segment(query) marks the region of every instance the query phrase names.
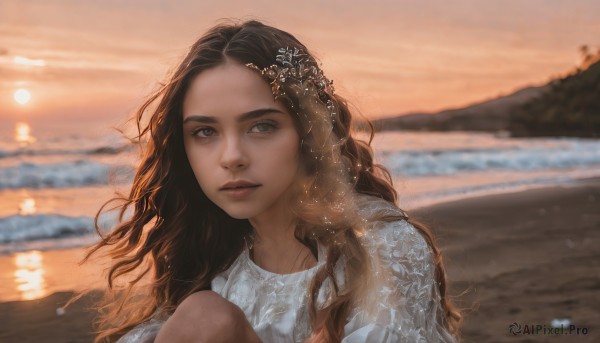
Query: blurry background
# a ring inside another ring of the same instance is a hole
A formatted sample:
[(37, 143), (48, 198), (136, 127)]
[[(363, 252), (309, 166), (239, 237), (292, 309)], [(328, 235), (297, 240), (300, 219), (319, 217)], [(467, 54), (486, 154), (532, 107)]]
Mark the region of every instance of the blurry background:
[[(173, 1), (143, 0), (111, 1), (22, 1), (2, 0), (0, 4), (0, 58), (2, 77), (0, 88), (1, 119), (8, 120), (28, 118), (37, 120), (119, 118), (135, 107), (136, 103), (186, 51), (189, 45), (220, 18), (259, 19), (293, 33), (319, 56), (329, 77), (334, 79), (340, 91), (372, 118), (397, 115), (417, 111), (433, 111), (462, 106), (512, 92), (527, 85), (540, 85), (569, 71), (582, 61), (578, 50), (583, 44), (597, 48), (600, 28), (597, 18), (600, 8), (599, 2), (590, 0), (562, 1), (455, 1), (450, 5), (443, 1), (340, 1), (201, 1), (185, 0)], [(11, 99), (16, 88), (27, 88), (33, 96), (25, 109)]]
[[(600, 20), (600, 2), (591, 0), (429, 1), (231, 1), (167, 0), (43, 1), (0, 0), (0, 256), (0, 301), (39, 299), (58, 291), (100, 287), (98, 267), (74, 268), (74, 261), (82, 256), (80, 247), (95, 241), (91, 219), (116, 188), (126, 191), (136, 165), (136, 151), (113, 127), (122, 127), (128, 117), (183, 56), (194, 41), (221, 18), (258, 19), (294, 34), (320, 58), (327, 76), (334, 80), (335, 88), (381, 131), (374, 142), (377, 158), (390, 169), (400, 196), (400, 206), (410, 210), (447, 201), (549, 186), (574, 186), (579, 179), (600, 176)], [(477, 255), (488, 278), (500, 261)], [(0, 339), (15, 340), (15, 326), (0, 323)], [(476, 276), (462, 274), (469, 266), (451, 267), (469, 286)], [(584, 195), (591, 214), (599, 209), (594, 193)], [(440, 228), (451, 253), (453, 236)], [(594, 228), (600, 226), (592, 214), (582, 215)], [(539, 217), (551, 210), (539, 205), (533, 213)], [(456, 257), (473, 250), (455, 246)], [(101, 219), (107, 229), (114, 222), (110, 215)], [(580, 240), (589, 246), (595, 241), (587, 235)], [(569, 238), (565, 246), (576, 247), (578, 240)], [(518, 321), (519, 311), (509, 314)]]

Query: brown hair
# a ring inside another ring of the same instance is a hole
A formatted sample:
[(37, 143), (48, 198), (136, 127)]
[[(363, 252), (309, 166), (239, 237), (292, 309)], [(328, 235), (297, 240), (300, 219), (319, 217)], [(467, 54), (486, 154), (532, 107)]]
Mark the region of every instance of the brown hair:
[[(245, 237), (253, 230), (248, 221), (233, 219), (206, 197), (195, 178), (185, 153), (182, 134), (182, 106), (184, 97), (192, 79), (203, 71), (230, 60), (263, 68), (273, 64), (280, 47), (300, 48), (316, 63), (306, 47), (288, 33), (255, 21), (239, 24), (222, 24), (211, 29), (195, 43), (167, 82), (146, 101), (137, 112), (138, 141), (146, 146), (129, 195), (112, 199), (101, 208), (95, 221), (111, 201), (120, 201), (120, 223), (90, 250), (86, 258), (103, 248), (108, 248), (113, 262), (108, 275), (110, 297), (101, 311), (100, 332), (95, 341), (114, 341), (135, 326), (149, 319), (158, 311), (169, 314), (189, 295), (200, 290), (208, 290), (212, 279), (230, 266), (242, 251)], [(317, 242), (323, 244), (328, 251), (325, 266), (318, 271), (311, 285), (310, 307), (314, 330), (327, 342), (339, 342), (342, 338), (345, 321), (361, 286), (361, 274), (367, 271), (368, 258), (355, 232), (356, 224), (347, 214), (351, 212), (352, 193), (369, 194), (396, 204), (397, 195), (392, 185), (390, 174), (383, 166), (375, 164), (370, 144), (373, 137), (373, 129), (368, 143), (354, 139), (351, 132), (352, 116), (345, 100), (337, 94), (327, 93), (326, 97), (333, 102), (335, 113), (333, 120), (322, 120), (332, 116), (324, 101), (312, 99), (308, 102), (291, 87), (281, 99), (294, 115), (295, 125), (302, 139), (301, 158), (306, 175), (298, 184), (294, 211), (300, 220), (294, 235), (315, 253)], [(420, 223), (409, 220), (423, 235), (435, 255), (436, 272), (447, 329), (457, 336), (461, 317), (446, 295), (446, 277), (440, 252), (429, 229)], [(332, 279), (337, 295), (325, 309), (317, 309), (315, 297), (326, 278)], [(332, 272), (342, 255), (345, 259), (347, 286), (339, 290)], [(123, 288), (118, 285), (120, 277), (131, 277)], [(404, 217), (385, 217), (377, 220), (393, 221)], [(148, 123), (143, 125), (146, 112), (151, 112)], [(142, 286), (142, 280), (149, 277), (151, 281)], [(133, 210), (130, 216), (124, 215), (131, 206)]]

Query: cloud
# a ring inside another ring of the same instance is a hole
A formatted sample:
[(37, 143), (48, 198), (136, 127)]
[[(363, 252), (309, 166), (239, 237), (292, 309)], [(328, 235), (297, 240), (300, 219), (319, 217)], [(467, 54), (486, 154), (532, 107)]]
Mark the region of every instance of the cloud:
[(38, 59), (39, 60), (31, 59), (26, 57), (18, 56), (14, 56), (13, 59), (13, 63), (18, 65), (31, 66), (42, 67), (46, 66), (46, 62), (44, 60)]

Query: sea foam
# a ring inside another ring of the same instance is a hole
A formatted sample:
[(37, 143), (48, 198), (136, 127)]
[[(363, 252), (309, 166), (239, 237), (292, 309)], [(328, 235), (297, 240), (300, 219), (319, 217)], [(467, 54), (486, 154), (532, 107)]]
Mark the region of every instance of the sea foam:
[(49, 188), (82, 187), (81, 186), (110, 184), (113, 176), (118, 177), (120, 182), (131, 177), (133, 169), (131, 166), (119, 165), (112, 165), (89, 160), (77, 160), (51, 164), (40, 164), (23, 162), (15, 166), (0, 169), (0, 189), (17, 188), (28, 188), (32, 189)]

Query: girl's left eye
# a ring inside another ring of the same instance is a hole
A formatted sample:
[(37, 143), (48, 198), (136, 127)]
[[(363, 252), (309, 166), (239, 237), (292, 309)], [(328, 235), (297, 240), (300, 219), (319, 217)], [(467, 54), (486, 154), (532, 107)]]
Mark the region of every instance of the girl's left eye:
[(202, 127), (197, 129), (192, 132), (192, 135), (201, 138), (207, 138), (215, 134), (214, 129), (207, 127)]
[(274, 131), (276, 129), (276, 125), (272, 123), (262, 122), (263, 123), (258, 123), (253, 126), (250, 130), (251, 133), (266, 133)]

